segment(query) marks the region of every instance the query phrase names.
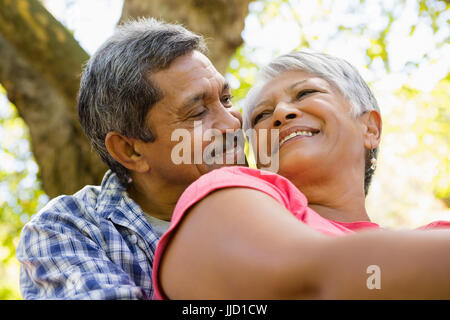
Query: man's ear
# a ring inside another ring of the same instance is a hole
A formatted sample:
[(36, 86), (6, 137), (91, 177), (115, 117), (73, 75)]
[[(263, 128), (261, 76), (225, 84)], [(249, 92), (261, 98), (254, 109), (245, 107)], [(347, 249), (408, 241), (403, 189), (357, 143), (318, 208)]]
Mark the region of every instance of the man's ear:
[(107, 134), (105, 140), (105, 144), (108, 151), (111, 156), (118, 162), (126, 168), (132, 171), (143, 173), (149, 170), (150, 166), (145, 157), (136, 151), (137, 144), (142, 143), (140, 140), (126, 137), (119, 133), (112, 131)]
[(373, 149), (377, 147), (380, 143), (382, 127), (382, 121), (381, 116), (379, 112), (375, 110), (371, 110), (364, 113), (359, 117), (364, 129), (364, 144), (365, 148), (369, 149)]

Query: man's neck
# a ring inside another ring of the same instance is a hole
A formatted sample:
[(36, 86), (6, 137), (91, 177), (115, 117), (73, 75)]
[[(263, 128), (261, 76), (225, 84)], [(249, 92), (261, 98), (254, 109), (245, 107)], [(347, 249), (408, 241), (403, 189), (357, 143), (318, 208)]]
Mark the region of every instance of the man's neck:
[(129, 195), (141, 208), (143, 212), (155, 218), (167, 221), (170, 221), (176, 204), (179, 198), (186, 188), (187, 186), (168, 185), (163, 183), (159, 183), (155, 180), (147, 179), (151, 183), (142, 183), (142, 181), (133, 181), (129, 186), (127, 190)]

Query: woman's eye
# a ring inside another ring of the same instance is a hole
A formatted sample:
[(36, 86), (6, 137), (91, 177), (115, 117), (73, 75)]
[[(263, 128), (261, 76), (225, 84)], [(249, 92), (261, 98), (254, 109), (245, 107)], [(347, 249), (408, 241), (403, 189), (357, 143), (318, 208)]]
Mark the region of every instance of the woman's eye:
[(260, 113), (254, 118), (253, 123), (253, 125), (257, 124), (257, 122), (258, 122), (269, 115), (270, 115), (271, 112), (269, 111), (265, 111)]
[(309, 89), (307, 90), (303, 90), (299, 92), (296, 96), (297, 101), (298, 100), (304, 97), (309, 94), (317, 92), (318, 91), (313, 89)]

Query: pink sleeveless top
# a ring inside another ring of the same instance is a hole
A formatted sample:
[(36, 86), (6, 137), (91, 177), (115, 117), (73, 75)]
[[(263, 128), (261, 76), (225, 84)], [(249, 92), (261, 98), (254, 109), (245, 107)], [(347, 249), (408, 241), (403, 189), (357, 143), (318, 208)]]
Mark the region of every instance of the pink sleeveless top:
[[(330, 236), (338, 236), (356, 232), (357, 231), (371, 229), (380, 229), (379, 225), (375, 223), (363, 221), (359, 222), (345, 223), (331, 220), (324, 218), (308, 207), (308, 202), (305, 196), (287, 179), (279, 175), (245, 167), (234, 166), (232, 167), (225, 167), (213, 171), (202, 176), (187, 188), (178, 201), (173, 214), (169, 228), (162, 236), (157, 246), (154, 258), (152, 275), (155, 292), (153, 298), (158, 300), (166, 299), (159, 281), (159, 268), (162, 256), (175, 230), (180, 224), (184, 216), (189, 213), (189, 209), (196, 203), (215, 190), (224, 188), (235, 187), (243, 187), (258, 190), (265, 193), (273, 198), (281, 204), (299, 220), (317, 231)], [(450, 222), (446, 221), (437, 221), (420, 228), (420, 229), (450, 228)]]

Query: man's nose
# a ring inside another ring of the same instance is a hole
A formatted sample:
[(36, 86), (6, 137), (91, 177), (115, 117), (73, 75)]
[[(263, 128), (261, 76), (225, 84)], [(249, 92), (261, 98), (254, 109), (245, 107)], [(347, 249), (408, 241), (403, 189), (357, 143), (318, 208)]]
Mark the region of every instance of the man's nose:
[(214, 128), (220, 130), (224, 133), (225, 133), (227, 129), (232, 129), (236, 130), (241, 128), (242, 124), (242, 117), (238, 110), (234, 109), (222, 109), (215, 122)]
[(229, 111), (231, 114), (232, 115), (239, 120), (240, 124), (240, 127), (242, 127), (243, 119), (241, 114), (237, 108), (236, 107), (232, 107)]
[(273, 114), (273, 122), (272, 124), (274, 128), (279, 127), (287, 122), (291, 119), (294, 119), (302, 116), (302, 112), (297, 108), (291, 104), (284, 102), (279, 102), (276, 107)]

